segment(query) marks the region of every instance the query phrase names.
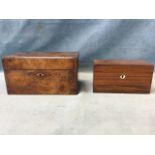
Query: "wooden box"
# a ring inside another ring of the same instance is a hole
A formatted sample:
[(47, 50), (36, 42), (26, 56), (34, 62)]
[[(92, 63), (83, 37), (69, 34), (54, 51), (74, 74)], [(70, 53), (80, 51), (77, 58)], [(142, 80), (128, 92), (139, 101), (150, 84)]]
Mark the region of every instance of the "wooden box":
[(6, 82), (8, 94), (77, 94), (78, 92), (78, 72), (77, 74), (78, 66), (78, 53), (76, 52), (34, 52), (30, 53), (19, 53), (12, 55), (6, 56), (2, 59)]
[(94, 66), (93, 85), (93, 91), (96, 92), (103, 92), (130, 93), (149, 93), (150, 91), (153, 73), (154, 66), (144, 61), (140, 61), (120, 60), (94, 60)]

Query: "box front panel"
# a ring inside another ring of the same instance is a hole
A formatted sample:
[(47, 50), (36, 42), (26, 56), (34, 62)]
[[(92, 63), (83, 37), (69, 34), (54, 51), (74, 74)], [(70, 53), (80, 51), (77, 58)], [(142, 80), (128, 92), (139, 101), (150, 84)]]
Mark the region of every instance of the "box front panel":
[(6, 79), (8, 91), (9, 94), (76, 94), (77, 92), (77, 75), (74, 70), (7, 70), (6, 73)]
[(93, 82), (94, 88), (94, 92), (113, 92), (132, 93), (149, 93), (150, 91), (151, 84), (152, 78), (153, 69), (149, 66), (126, 66), (128, 65), (122, 66), (117, 65), (111, 66), (106, 65), (104, 66), (94, 66), (94, 84)]

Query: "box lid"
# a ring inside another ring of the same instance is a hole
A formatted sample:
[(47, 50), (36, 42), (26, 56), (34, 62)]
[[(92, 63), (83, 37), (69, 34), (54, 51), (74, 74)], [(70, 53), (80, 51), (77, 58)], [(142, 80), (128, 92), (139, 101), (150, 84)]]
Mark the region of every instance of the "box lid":
[(18, 53), (11, 55), (10, 55), (3, 57), (3, 63), (4, 69), (72, 69), (76, 67), (77, 65), (78, 53), (76, 52), (21, 52), (23, 53)]
[(131, 69), (132, 67), (132, 70), (138, 69), (139, 71), (137, 72), (140, 72), (140, 70), (144, 71), (148, 69), (151, 70), (155, 69), (154, 68), (154, 65), (147, 62), (148, 61), (142, 60), (101, 60), (97, 59), (95, 60), (94, 61), (94, 68), (96, 68), (99, 72), (100, 68), (101, 70), (107, 66), (107, 67), (112, 69), (115, 65), (115, 67), (118, 66), (116, 67), (127, 68), (125, 69), (129, 68)]
[(145, 65), (146, 66), (147, 65), (151, 66), (149, 65), (153, 66), (153, 65), (144, 60), (102, 60), (96, 59), (95, 61), (94, 59), (94, 64), (97, 65), (133, 65), (134, 67), (134, 65), (138, 66), (136, 65), (140, 66), (144, 66)]

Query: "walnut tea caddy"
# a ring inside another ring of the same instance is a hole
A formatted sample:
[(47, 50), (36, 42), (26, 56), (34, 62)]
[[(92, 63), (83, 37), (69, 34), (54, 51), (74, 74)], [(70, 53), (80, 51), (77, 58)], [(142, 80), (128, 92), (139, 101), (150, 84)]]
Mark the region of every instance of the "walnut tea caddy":
[(78, 53), (76, 52), (29, 52), (27, 53), (19, 53), (11, 55), (6, 56), (2, 59), (6, 82), (8, 94), (77, 94), (78, 92)]

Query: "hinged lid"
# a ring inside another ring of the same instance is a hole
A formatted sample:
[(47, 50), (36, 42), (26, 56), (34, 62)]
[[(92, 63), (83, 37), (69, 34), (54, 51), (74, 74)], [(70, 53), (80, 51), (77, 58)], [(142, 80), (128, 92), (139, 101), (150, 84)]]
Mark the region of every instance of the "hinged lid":
[(19, 53), (11, 55), (10, 55), (3, 57), (3, 64), (5, 69), (72, 69), (76, 67), (77, 67), (77, 65), (78, 53), (76, 52), (26, 52), (21, 52), (23, 53)]
[(153, 66), (153, 65), (148, 63), (147, 61), (141, 60), (101, 60), (97, 59), (99, 60), (94, 60), (94, 64), (97, 65), (134, 65), (138, 66), (136, 65), (141, 66), (148, 65), (151, 66), (149, 65)]
[(107, 66), (110, 70), (110, 68), (113, 69), (113, 67), (117, 67), (117, 68), (119, 67), (120, 69), (123, 68), (121, 69), (125, 68), (125, 69), (129, 68), (133, 70), (134, 71), (135, 69), (140, 71), (141, 69), (144, 73), (146, 71), (144, 70), (150, 69), (148, 70), (153, 70), (154, 66), (151, 64), (143, 60), (101, 60), (97, 59), (99, 60), (94, 60), (94, 67), (98, 70), (100, 70), (101, 68), (101, 70)]

